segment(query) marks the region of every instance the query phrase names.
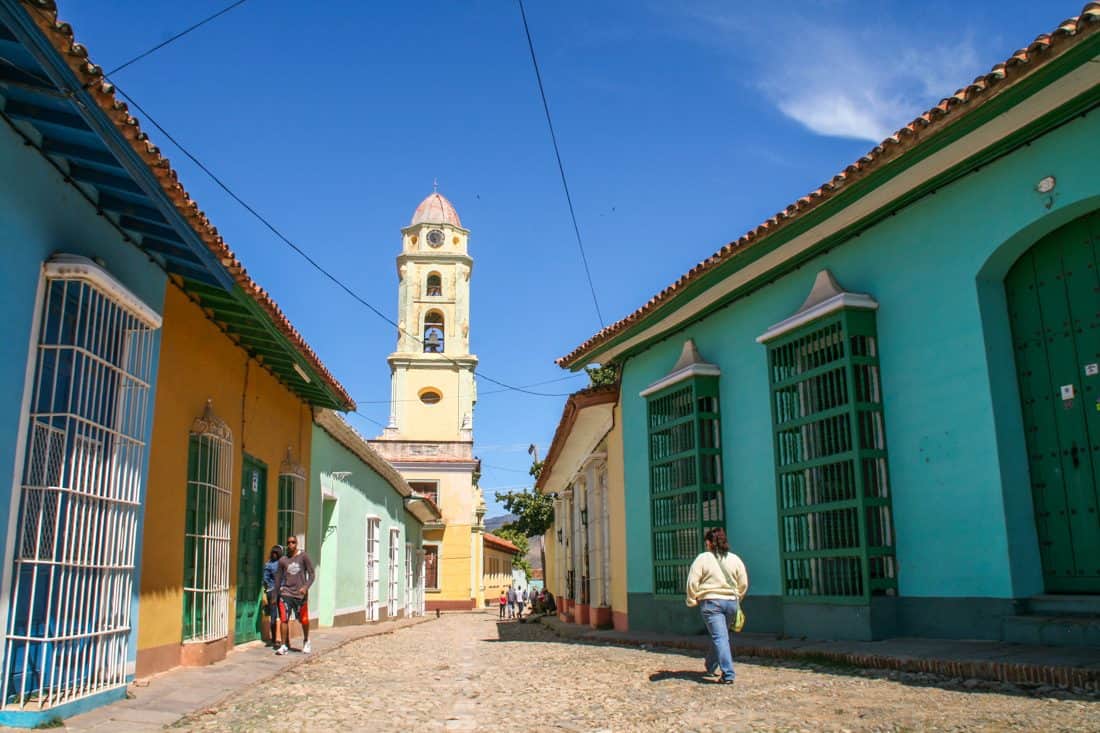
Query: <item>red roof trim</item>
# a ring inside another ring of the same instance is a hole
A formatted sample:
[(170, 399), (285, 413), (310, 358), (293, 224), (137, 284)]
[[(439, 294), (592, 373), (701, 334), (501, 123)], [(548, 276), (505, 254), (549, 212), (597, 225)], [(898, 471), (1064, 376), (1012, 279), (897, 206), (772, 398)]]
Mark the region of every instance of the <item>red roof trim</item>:
[(520, 552), (519, 548), (511, 542), (502, 538), (487, 532), (484, 535), (484, 544), (488, 545), (516, 554)]

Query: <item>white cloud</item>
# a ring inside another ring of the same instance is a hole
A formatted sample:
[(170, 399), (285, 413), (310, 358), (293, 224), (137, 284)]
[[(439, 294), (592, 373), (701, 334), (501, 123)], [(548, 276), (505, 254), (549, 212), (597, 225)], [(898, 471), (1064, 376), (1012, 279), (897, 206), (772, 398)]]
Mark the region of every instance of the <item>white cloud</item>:
[(737, 14), (696, 7), (688, 14), (705, 34), (695, 34), (727, 55), (749, 74), (747, 83), (759, 90), (781, 113), (817, 134), (879, 142), (982, 72), (973, 43), (968, 38), (954, 43), (923, 37), (919, 29), (889, 26), (873, 22), (860, 26), (839, 23), (822, 8), (811, 17), (783, 15), (781, 25), (771, 16), (738, 9)]

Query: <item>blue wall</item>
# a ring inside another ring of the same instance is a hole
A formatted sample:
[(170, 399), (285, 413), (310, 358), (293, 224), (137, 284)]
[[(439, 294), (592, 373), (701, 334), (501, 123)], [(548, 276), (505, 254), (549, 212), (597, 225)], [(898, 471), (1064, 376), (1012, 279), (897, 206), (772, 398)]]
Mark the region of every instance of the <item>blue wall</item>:
[[(0, 212), (0, 242), (4, 255), (4, 266), (0, 272), (0, 338), (7, 358), (0, 359), (0, 525), (6, 537), (13, 510), (18, 506), (12, 502), (13, 479), (16, 490), (20, 478), (14, 475), (16, 460), (15, 449), (22, 430), (22, 407), (33, 317), (38, 306), (36, 296), (42, 265), (52, 254), (60, 252), (102, 258), (109, 272), (154, 310), (162, 312), (166, 281), (165, 273), (134, 245), (126, 243), (110, 223), (96, 214), (96, 209), (33, 148), (29, 146), (6, 125), (0, 125)], [(130, 659), (136, 656), (137, 593), (131, 603), (135, 629), (131, 636)], [(151, 394), (145, 441), (152, 426), (152, 398)], [(9, 588), (2, 588), (2, 603), (7, 604)], [(2, 561), (10, 573), (10, 558), (5, 556)], [(141, 483), (144, 494), (145, 466)], [(153, 367), (156, 374), (156, 352)], [(139, 543), (137, 557), (142, 555)], [(159, 350), (159, 337), (154, 348)]]
[[(649, 518), (645, 402), (637, 393), (670, 370), (686, 338), (694, 338), (703, 358), (721, 366), (721, 402), (727, 517), (732, 546), (747, 562), (752, 580), (750, 595), (779, 595), (780, 582), (774, 466), (765, 348), (753, 339), (800, 308), (819, 270), (829, 269), (846, 290), (870, 294), (879, 301), (878, 330), (901, 596), (1019, 598), (1043, 591), (1032, 511), (1026, 454), (1002, 281), (1010, 265), (1038, 238), (1100, 204), (1100, 113), (1093, 112), (924, 198), (852, 240), (626, 361), (622, 384), (628, 559), (628, 592), (653, 593)], [(1053, 201), (1035, 192), (1036, 181), (1050, 174), (1058, 179)]]

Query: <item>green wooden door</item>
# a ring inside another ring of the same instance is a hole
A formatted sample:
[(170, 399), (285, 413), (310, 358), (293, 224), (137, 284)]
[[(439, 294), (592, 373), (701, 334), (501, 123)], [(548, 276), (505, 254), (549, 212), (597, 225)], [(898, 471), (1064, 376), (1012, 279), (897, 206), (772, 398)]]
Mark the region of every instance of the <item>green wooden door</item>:
[(238, 644), (259, 639), (262, 619), (262, 572), (265, 559), (264, 544), (267, 468), (262, 462), (245, 455), (241, 482), (237, 564), (237, 589), (234, 642)]
[(1100, 593), (1100, 393), (1100, 221), (1100, 212), (1095, 212), (1057, 230), (1037, 243), (1016, 263), (1005, 279), (1029, 458), (1031, 484), (1046, 588), (1047, 592)]

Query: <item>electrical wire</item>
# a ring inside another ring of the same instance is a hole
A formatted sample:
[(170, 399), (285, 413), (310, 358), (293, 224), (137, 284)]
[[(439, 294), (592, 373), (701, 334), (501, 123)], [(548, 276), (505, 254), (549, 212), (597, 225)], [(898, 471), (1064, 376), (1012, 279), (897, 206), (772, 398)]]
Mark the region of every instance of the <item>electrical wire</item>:
[(602, 315), (578, 224), (577, 219), (564, 168), (539, 67), (524, 7), (523, 0), (517, 0), (540, 95), (552, 142), (564, 191), (584, 269), (586, 277), (601, 329), (606, 326)]
[(518, 473), (529, 474), (529, 469), (518, 469), (510, 468), (483, 463), (482, 461), (481, 466), (484, 468), (490, 468), (495, 470), (499, 470)]
[[(279, 239), (304, 259), (316, 270), (356, 301), (403, 334), (423, 345), (423, 339), (403, 328), (395, 321), (386, 315), (314, 259), (253, 207), (238, 195), (219, 177), (172, 135), (146, 110), (130, 95), (112, 81), (115, 90), (139, 111), (149, 122), (229, 196)], [(478, 376), (482, 379), (510, 391), (541, 397), (559, 397), (564, 395), (557, 393), (537, 392), (513, 385), (480, 372)], [(442, 358), (456, 366), (463, 367), (458, 361), (444, 354), (438, 353)]]
[(110, 71), (104, 72), (104, 76), (111, 76), (154, 53), (211, 21), (245, 3), (248, 0), (238, 0), (232, 4), (194, 24), (144, 52), (117, 66)]

